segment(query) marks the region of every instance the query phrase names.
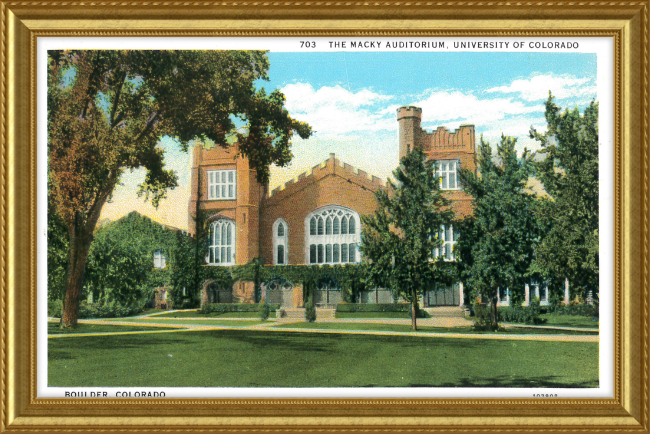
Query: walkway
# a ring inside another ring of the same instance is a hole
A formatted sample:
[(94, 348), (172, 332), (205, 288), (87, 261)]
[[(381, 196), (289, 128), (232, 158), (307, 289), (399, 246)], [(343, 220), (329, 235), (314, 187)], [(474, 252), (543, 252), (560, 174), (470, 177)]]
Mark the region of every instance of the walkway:
[[(263, 323), (251, 325), (219, 325), (191, 324), (195, 321), (210, 321), (205, 318), (167, 318), (183, 322), (173, 324), (165, 323), (162, 318), (155, 318), (159, 313), (124, 319), (118, 322), (113, 319), (96, 319), (78, 320), (83, 324), (90, 324), (120, 326), (160, 327), (167, 330), (154, 330), (76, 333), (71, 333), (48, 335), (49, 338), (138, 334), (179, 332), (213, 330), (262, 330), (272, 332), (347, 334), (430, 337), (437, 338), (514, 340), (545, 341), (599, 342), (599, 335), (517, 334), (490, 334), (468, 333), (408, 331), (380, 331), (333, 329), (292, 328), (279, 326), (297, 322), (272, 319)], [(461, 318), (428, 318), (418, 320), (418, 325), (424, 327), (470, 327), (474, 322)], [(328, 320), (327, 323), (363, 324), (383, 324), (410, 325), (410, 319), (370, 319), (338, 319)], [(509, 324), (503, 324), (508, 328), (522, 327), (531, 328), (559, 329), (569, 331), (592, 332), (598, 330), (577, 328), (538, 326), (528, 326)], [(220, 321), (250, 321), (255, 319), (250, 318), (213, 318)], [(141, 321), (146, 318), (160, 319), (160, 322)], [(59, 321), (55, 318), (49, 318), (49, 321)]]

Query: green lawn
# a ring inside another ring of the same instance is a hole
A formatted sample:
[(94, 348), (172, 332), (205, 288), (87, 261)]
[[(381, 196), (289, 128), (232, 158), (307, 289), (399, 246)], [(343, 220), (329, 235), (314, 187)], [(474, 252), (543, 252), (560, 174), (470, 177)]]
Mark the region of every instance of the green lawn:
[[(383, 324), (345, 323), (335, 323), (317, 322), (313, 323), (305, 322), (297, 322), (299, 323), (279, 324), (272, 327), (275, 328), (302, 328), (318, 330), (345, 330), (368, 331), (379, 331), (412, 332), (411, 325)], [(580, 335), (595, 335), (599, 333), (596, 329), (594, 332), (582, 332), (535, 328), (509, 328), (498, 332), (476, 331), (469, 327), (450, 327), (448, 328), (440, 327), (418, 326), (418, 332), (449, 333), (476, 334), (500, 334), (504, 335), (541, 334)]]
[(56, 323), (48, 322), (48, 335), (78, 333), (94, 333), (115, 332), (136, 331), (159, 330), (161, 329), (157, 327), (135, 326), (109, 325), (87, 324), (80, 323), (74, 328), (60, 328), (58, 322)]
[[(357, 318), (361, 319), (366, 318), (387, 318), (406, 319), (410, 319), (410, 314), (407, 312), (336, 312), (335, 317), (343, 319), (353, 319)], [(428, 318), (429, 316), (425, 311), (424, 315)]]
[[(251, 318), (260, 319), (260, 312), (231, 312), (219, 314), (214, 312), (209, 314), (201, 314), (197, 311), (185, 311), (183, 312), (172, 312), (153, 316), (152, 319), (157, 318)], [(270, 312), (270, 318), (275, 318), (275, 312)]]
[(548, 320), (544, 325), (549, 326), (574, 327), (581, 328), (599, 328), (599, 321), (594, 321), (589, 317), (568, 315), (546, 314), (541, 314), (540, 317)]
[(151, 318), (144, 318), (136, 320), (141, 323), (152, 323), (176, 325), (207, 325), (230, 326), (250, 326), (262, 324), (263, 322), (259, 320), (222, 320), (216, 319), (194, 320), (173, 319), (153, 317)]
[(449, 387), (598, 387), (598, 343), (566, 342), (515, 341), (388, 336), (290, 333), (235, 330), (215, 330), (158, 334), (91, 336), (49, 340), (48, 345), (48, 385), (62, 387), (298, 387)]

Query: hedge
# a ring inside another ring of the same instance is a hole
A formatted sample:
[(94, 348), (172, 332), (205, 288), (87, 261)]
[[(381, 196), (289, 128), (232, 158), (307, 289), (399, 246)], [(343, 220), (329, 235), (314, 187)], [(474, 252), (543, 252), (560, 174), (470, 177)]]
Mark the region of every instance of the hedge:
[(411, 304), (400, 303), (388, 304), (370, 304), (342, 303), (337, 305), (336, 312), (410, 312)]
[[(205, 304), (199, 311), (200, 314), (218, 313), (237, 312), (259, 312), (260, 306), (259, 304), (225, 303), (213, 303), (209, 304)], [(280, 305), (274, 304), (268, 304), (270, 312), (274, 312), (281, 307)]]

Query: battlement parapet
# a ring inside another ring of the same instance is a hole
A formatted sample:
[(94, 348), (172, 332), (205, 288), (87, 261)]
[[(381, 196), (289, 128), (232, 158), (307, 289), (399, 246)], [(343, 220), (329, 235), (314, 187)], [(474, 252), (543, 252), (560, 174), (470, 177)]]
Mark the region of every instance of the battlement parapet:
[(422, 115), (422, 110), (420, 107), (412, 106), (403, 106), (397, 109), (397, 120), (409, 117), (415, 117), (421, 119)]
[(475, 144), (475, 133), (473, 125), (462, 125), (454, 131), (450, 131), (446, 127), (440, 126), (435, 130), (431, 132), (423, 130), (423, 138), (424, 150), (429, 151), (439, 149), (465, 149), (471, 152), (474, 152)]
[(374, 190), (385, 187), (386, 183), (381, 179), (375, 176), (371, 176), (366, 172), (346, 163), (342, 163), (331, 153), (330, 158), (315, 166), (309, 171), (301, 173), (295, 178), (288, 181), (281, 186), (277, 187), (270, 192), (269, 199), (279, 200), (292, 194), (305, 186), (305, 185), (323, 178), (328, 175), (335, 175), (345, 178), (349, 181), (359, 184), (364, 188), (368, 188)]

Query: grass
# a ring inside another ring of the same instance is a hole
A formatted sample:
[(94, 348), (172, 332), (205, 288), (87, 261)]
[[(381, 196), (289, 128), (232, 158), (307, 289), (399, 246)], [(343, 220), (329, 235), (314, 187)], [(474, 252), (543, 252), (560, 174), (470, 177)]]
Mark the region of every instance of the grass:
[[(318, 322), (314, 323), (304, 322), (299, 323), (281, 324), (272, 327), (283, 328), (301, 328), (317, 330), (346, 330), (369, 331), (413, 332), (411, 325), (385, 324), (370, 324), (358, 323), (354, 324), (346, 323), (330, 323)], [(513, 335), (538, 334), (567, 335), (593, 335), (598, 333), (597, 330), (593, 332), (579, 332), (533, 328), (510, 328), (498, 332), (476, 331), (469, 327), (440, 327), (418, 326), (418, 332), (449, 333), (474, 334), (490, 334)]]
[(559, 315), (550, 313), (552, 314), (543, 314), (539, 316), (542, 318), (547, 319), (547, 322), (542, 325), (551, 326), (571, 327), (584, 328), (599, 328), (599, 322), (594, 320), (590, 317), (567, 315)]
[[(216, 319), (196, 320), (169, 319), (154, 317), (152, 318), (142, 318), (137, 320), (138, 322), (145, 323), (153, 323), (175, 325), (207, 325), (230, 326), (249, 326), (262, 324), (263, 322), (259, 320), (255, 321), (251, 320), (221, 320)], [(116, 322), (121, 320), (112, 320)]]
[[(359, 318), (357, 319), (370, 318), (385, 318), (406, 319), (410, 319), (410, 312), (336, 312), (335, 317), (342, 319), (352, 319)], [(428, 313), (424, 312), (423, 313), (426, 318), (430, 317)]]
[[(260, 319), (260, 312), (234, 312), (222, 313), (220, 314), (215, 312), (208, 314), (202, 314), (196, 311), (184, 312), (172, 312), (153, 316), (152, 319), (155, 318), (253, 318)], [(275, 312), (270, 312), (270, 318), (275, 318)]]
[(161, 329), (156, 327), (138, 326), (107, 325), (79, 323), (76, 328), (65, 328), (63, 329), (59, 327), (59, 323), (48, 322), (48, 335), (83, 333), (96, 333), (115, 332), (138, 331), (159, 330)]
[(598, 343), (521, 341), (385, 336), (291, 333), (235, 330), (212, 330), (140, 335), (119, 335), (76, 337), (48, 341), (48, 385), (58, 387), (359, 387), (549, 387), (571, 388), (598, 387)]

